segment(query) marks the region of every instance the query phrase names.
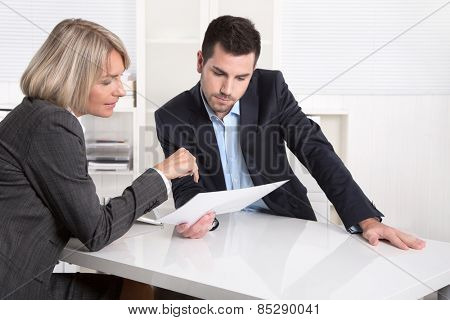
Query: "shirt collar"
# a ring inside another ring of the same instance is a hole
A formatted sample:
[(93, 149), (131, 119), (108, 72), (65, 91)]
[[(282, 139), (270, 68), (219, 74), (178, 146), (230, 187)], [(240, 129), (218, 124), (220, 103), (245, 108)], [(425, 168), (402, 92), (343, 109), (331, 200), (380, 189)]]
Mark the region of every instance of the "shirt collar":
[[(210, 119), (211, 121), (213, 118), (221, 120), (215, 115), (215, 114), (207, 102), (204, 96), (202, 88), (200, 86), (200, 91), (203, 103), (205, 107), (207, 112)], [(229, 114), (236, 114), (234, 115), (240, 116), (240, 101), (238, 100), (234, 105), (231, 110)]]
[(83, 132), (84, 134), (86, 130), (85, 127), (81, 121), (81, 118), (76, 116), (75, 114), (70, 107), (67, 107), (66, 110), (72, 114), (77, 120), (80, 124), (82, 128)]

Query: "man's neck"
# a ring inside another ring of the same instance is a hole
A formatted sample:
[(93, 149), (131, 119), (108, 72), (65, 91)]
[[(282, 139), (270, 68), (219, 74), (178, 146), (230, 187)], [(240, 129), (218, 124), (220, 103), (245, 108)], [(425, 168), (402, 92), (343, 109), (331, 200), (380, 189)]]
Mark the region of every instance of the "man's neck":
[(209, 103), (206, 98), (205, 94), (203, 92), (202, 88), (200, 87), (201, 96), (204, 106), (210, 110), (222, 121), (223, 121), (224, 117), (231, 112), (232, 108), (229, 110), (225, 112), (217, 112), (211, 108), (210, 104)]
[(216, 116), (222, 121), (223, 121), (224, 117), (231, 112), (231, 108), (229, 111), (225, 112), (217, 112), (213, 111)]

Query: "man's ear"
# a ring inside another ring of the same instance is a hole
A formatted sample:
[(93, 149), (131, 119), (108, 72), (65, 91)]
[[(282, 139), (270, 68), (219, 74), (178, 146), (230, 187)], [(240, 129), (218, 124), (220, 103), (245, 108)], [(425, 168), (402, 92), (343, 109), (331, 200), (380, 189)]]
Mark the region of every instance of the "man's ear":
[(203, 55), (201, 50), (200, 49), (197, 53), (197, 69), (198, 73), (201, 73), (203, 70), (203, 61), (204, 63)]

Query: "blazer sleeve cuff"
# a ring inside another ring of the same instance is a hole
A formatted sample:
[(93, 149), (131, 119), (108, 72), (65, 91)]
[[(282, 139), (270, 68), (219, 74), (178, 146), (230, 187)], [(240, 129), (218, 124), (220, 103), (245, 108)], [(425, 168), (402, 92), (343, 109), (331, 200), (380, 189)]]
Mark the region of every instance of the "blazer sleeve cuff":
[(168, 198), (166, 186), (162, 177), (153, 169), (149, 169), (146, 171), (133, 182), (132, 186), (135, 197), (136, 205), (135, 220), (147, 212), (158, 206), (162, 203), (166, 201)]
[(152, 169), (154, 170), (160, 175), (164, 182), (167, 190), (167, 196), (169, 196), (172, 187), (171, 182), (161, 171), (155, 168)]

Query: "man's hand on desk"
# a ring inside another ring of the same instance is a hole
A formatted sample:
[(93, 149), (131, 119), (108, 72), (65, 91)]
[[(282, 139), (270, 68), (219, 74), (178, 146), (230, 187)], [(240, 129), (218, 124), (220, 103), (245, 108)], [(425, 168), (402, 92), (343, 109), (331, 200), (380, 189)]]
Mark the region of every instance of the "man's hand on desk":
[(425, 241), (408, 234), (402, 232), (396, 229), (383, 224), (376, 219), (370, 218), (360, 222), (359, 224), (363, 231), (362, 235), (370, 244), (375, 246), (378, 245), (379, 241), (383, 239), (389, 241), (393, 245), (398, 248), (405, 250), (410, 248), (415, 249), (423, 249), (425, 246)]
[(215, 212), (208, 212), (203, 216), (194, 224), (190, 226), (187, 224), (181, 224), (176, 226), (176, 231), (183, 236), (187, 238), (198, 239), (203, 237), (207, 234), (211, 227), (215, 218)]

